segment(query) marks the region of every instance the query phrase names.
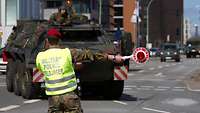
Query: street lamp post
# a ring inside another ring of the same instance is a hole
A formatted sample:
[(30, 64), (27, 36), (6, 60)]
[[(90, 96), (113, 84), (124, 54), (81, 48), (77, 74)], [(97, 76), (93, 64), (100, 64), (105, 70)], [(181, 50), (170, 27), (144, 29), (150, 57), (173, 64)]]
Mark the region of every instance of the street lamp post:
[(154, 0), (150, 0), (150, 1), (147, 6), (147, 28), (145, 29), (147, 29), (146, 42), (146, 47), (149, 43), (149, 9), (151, 5)]
[(99, 25), (103, 24), (102, 23), (101, 16), (102, 18), (102, 0), (99, 0)]

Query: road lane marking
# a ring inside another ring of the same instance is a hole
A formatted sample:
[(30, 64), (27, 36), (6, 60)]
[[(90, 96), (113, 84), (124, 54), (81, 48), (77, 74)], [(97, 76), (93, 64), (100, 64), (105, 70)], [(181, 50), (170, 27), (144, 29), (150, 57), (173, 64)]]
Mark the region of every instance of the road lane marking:
[(154, 88), (154, 86), (139, 86), (142, 88)]
[(130, 88), (136, 88), (138, 86), (132, 85), (128, 85), (123, 87)]
[(177, 64), (172, 64), (172, 66), (175, 66)]
[(163, 66), (158, 66), (159, 69), (163, 68)]
[(127, 103), (120, 101), (115, 100), (112, 102), (124, 105), (129, 105)]
[(185, 91), (185, 89), (172, 89), (172, 91)]
[(169, 89), (164, 89), (156, 88), (153, 90), (158, 91), (165, 91)]
[(160, 110), (149, 108), (143, 107), (142, 109), (149, 111), (152, 111), (160, 113), (171, 113), (169, 112)]
[(24, 101), (24, 104), (28, 104), (38, 102), (42, 100), (39, 99), (33, 99), (35, 100), (30, 100)]
[(165, 65), (165, 67), (170, 67), (170, 65)]
[(150, 90), (152, 89), (146, 88), (135, 88), (138, 90)]
[(143, 73), (144, 71), (145, 70), (142, 70), (138, 71), (138, 73)]
[(135, 74), (128, 74), (128, 77), (135, 76)]
[(160, 72), (160, 73), (155, 74), (154, 76), (160, 77), (164, 74)]
[(187, 87), (173, 87), (176, 89), (185, 89)]
[(10, 110), (20, 107), (20, 105), (9, 105), (9, 106), (1, 108), (0, 107), (0, 112), (4, 112)]
[(153, 68), (149, 68), (150, 71), (151, 69), (151, 71), (155, 69), (156, 68), (151, 67)]
[(6, 79), (6, 76), (0, 76), (0, 79)]
[(124, 88), (124, 90), (132, 90), (132, 88)]
[(158, 89), (170, 89), (170, 87), (162, 86), (158, 86)]
[(4, 87), (7, 86), (6, 83), (0, 83), (0, 87)]

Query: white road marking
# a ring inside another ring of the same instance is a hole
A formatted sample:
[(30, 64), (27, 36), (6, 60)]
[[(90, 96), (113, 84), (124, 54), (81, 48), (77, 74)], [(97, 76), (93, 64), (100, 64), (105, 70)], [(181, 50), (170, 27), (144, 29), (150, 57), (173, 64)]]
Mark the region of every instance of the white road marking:
[(135, 79), (132, 81), (157, 81), (155, 82), (166, 81), (163, 79)]
[(185, 89), (187, 87), (173, 87), (176, 89)]
[(172, 66), (175, 66), (177, 64), (172, 64)]
[(164, 74), (160, 72), (160, 73), (155, 74), (154, 76), (158, 76), (159, 77), (163, 75)]
[(0, 76), (0, 79), (6, 79), (6, 76)]
[(132, 85), (130, 86), (128, 85), (123, 87), (130, 88), (136, 88), (137, 86)]
[(159, 110), (150, 108), (143, 107), (144, 110), (152, 111), (160, 113), (169, 113), (171, 112), (163, 111)]
[(3, 112), (13, 109), (20, 107), (20, 105), (9, 105), (9, 106), (1, 108), (0, 107), (0, 112)]
[(151, 67), (153, 68), (149, 68), (150, 71), (151, 69), (151, 71), (155, 69), (156, 68)]
[(133, 76), (135, 76), (135, 74), (131, 74), (133, 73), (129, 74), (128, 73), (128, 77)]
[(138, 73), (143, 73), (144, 71), (145, 70), (142, 70), (138, 71)]
[(139, 86), (142, 88), (154, 88), (154, 86)]
[(7, 86), (5, 83), (0, 83), (0, 87), (4, 87)]
[(148, 88), (135, 88), (138, 90), (151, 90)]
[(124, 88), (124, 90), (132, 90), (132, 88)]
[(158, 66), (159, 69), (163, 68), (163, 66)]
[(165, 65), (165, 67), (170, 67), (170, 65)]
[(185, 91), (185, 89), (172, 89), (172, 91)]
[(24, 101), (24, 104), (28, 104), (38, 102), (42, 100), (39, 99), (33, 99), (35, 100), (30, 100)]
[(129, 105), (127, 103), (120, 101), (115, 100), (112, 102), (118, 103), (124, 105)]
[(164, 89), (156, 88), (153, 90), (158, 91), (165, 91), (169, 89)]
[(170, 87), (162, 86), (158, 86), (158, 89), (170, 89)]

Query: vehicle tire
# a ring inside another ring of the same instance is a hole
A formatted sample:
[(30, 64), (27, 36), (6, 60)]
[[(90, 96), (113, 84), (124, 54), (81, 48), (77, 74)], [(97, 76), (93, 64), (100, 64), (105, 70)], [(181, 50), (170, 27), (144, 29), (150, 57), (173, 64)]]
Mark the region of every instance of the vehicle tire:
[(180, 62), (180, 57), (179, 59), (175, 59), (176, 62)]
[(123, 92), (124, 85), (124, 81), (123, 80), (120, 80), (116, 81), (108, 81), (104, 84), (107, 86), (104, 86), (103, 98), (104, 97), (106, 99), (112, 100), (115, 99), (119, 99), (121, 96)]
[(190, 58), (192, 57), (188, 54), (187, 53), (186, 58)]
[(21, 87), (20, 82), (20, 78), (18, 73), (17, 73), (14, 78), (13, 83), (14, 94), (18, 96), (22, 95), (21, 94), (21, 92), (20, 85)]
[(31, 70), (26, 70), (24, 74), (24, 77), (22, 77), (22, 96), (26, 99), (30, 99), (35, 98), (39, 95), (37, 94), (40, 94), (40, 85), (38, 84), (34, 84), (32, 81), (32, 79)]
[(161, 62), (166, 62), (166, 59), (161, 58)]
[(7, 89), (9, 92), (13, 92), (13, 88), (14, 76), (16, 73), (16, 69), (17, 65), (16, 67), (16, 62), (13, 61), (13, 59), (8, 59), (8, 62), (6, 72), (6, 81)]

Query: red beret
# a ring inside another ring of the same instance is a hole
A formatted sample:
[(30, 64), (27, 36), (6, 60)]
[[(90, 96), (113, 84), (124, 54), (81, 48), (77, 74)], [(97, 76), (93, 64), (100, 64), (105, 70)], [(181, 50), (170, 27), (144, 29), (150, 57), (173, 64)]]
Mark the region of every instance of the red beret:
[(48, 30), (47, 34), (49, 37), (60, 38), (61, 38), (61, 34), (57, 29), (53, 28), (52, 28)]

